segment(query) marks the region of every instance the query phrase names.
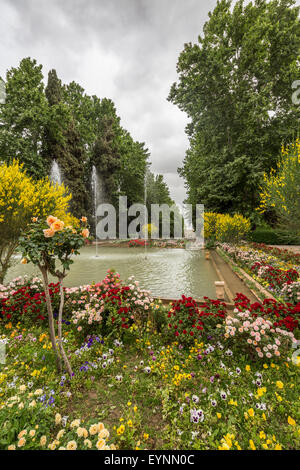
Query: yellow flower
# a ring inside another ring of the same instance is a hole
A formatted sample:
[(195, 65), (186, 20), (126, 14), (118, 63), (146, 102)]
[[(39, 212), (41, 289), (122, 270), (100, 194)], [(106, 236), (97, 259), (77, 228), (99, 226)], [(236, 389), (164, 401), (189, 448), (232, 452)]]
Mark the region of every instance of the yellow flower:
[(225, 442), (223, 442), (221, 447), (220, 445), (218, 448), (218, 450), (230, 450), (230, 449), (227, 443)]
[(49, 227), (58, 219), (55, 217), (50, 215), (49, 217), (48, 215), (47, 222), (47, 223)]
[(229, 399), (231, 400), (227, 403), (230, 405), (237, 406), (237, 401), (232, 400), (234, 399)]
[(55, 232), (58, 231), (62, 230), (64, 226), (64, 222), (61, 221), (61, 220), (57, 220), (52, 223), (54, 224), (51, 224), (50, 229), (51, 230)]
[(56, 413), (55, 418), (55, 424), (58, 425), (61, 423), (62, 419), (61, 415), (58, 413)]
[(245, 371), (250, 371), (251, 369), (250, 365), (246, 365), (245, 369), (247, 370)]
[(50, 238), (54, 236), (55, 232), (53, 229), (49, 228), (50, 229), (44, 229), (43, 231), (45, 238)]
[(58, 441), (59, 440), (60, 440), (63, 435), (64, 435), (65, 431), (64, 429), (63, 429), (59, 431), (56, 437)]
[(276, 384), (276, 386), (280, 389), (281, 389), (285, 386), (284, 385), (281, 381), (277, 381)]
[(79, 427), (78, 427), (76, 431), (78, 437), (82, 437), (87, 438), (88, 436), (88, 432), (85, 428)]
[(105, 427), (103, 423), (101, 422), (100, 421), (97, 425), (97, 430), (99, 434), (103, 429), (104, 431)]
[(145, 432), (143, 436), (145, 440), (148, 440), (149, 436), (150, 435), (146, 433)]
[(98, 431), (98, 425), (96, 424), (94, 424), (90, 426), (89, 431), (89, 432), (91, 436), (96, 434), (100, 431)]
[(26, 430), (22, 430), (18, 435), (18, 439), (20, 439), (27, 434), (27, 430), (25, 429)]
[(86, 228), (82, 230), (81, 234), (83, 237), (84, 238), (88, 238), (89, 236), (89, 230)]
[(254, 443), (252, 439), (250, 440), (249, 441), (249, 442), (251, 450), (256, 450), (256, 448)]
[(18, 443), (18, 447), (23, 447), (25, 445), (26, 441), (26, 439), (22, 437), (19, 441)]
[(77, 443), (73, 440), (74, 441), (69, 441), (66, 448), (68, 450), (76, 450), (77, 448)]
[(44, 447), (45, 446), (47, 441), (47, 437), (44, 435), (43, 435), (40, 440), (40, 445)]
[(264, 431), (260, 431), (259, 437), (261, 438), (259, 439), (266, 439), (266, 435), (265, 435)]
[(96, 444), (97, 449), (100, 450), (104, 450), (104, 448), (106, 444), (105, 440), (103, 439), (99, 439)]
[(98, 435), (98, 438), (101, 439), (108, 439), (110, 434), (108, 430), (106, 429), (102, 429)]
[(78, 419), (76, 419), (72, 421), (70, 425), (71, 428), (78, 427), (80, 426), (80, 420)]
[(218, 412), (216, 413), (218, 418), (219, 419), (220, 419), (222, 415), (220, 415), (222, 414)]
[(122, 424), (117, 430), (117, 434), (119, 435), (123, 434), (125, 430), (125, 426)]
[(266, 394), (266, 387), (262, 387), (257, 389), (257, 393), (258, 397), (264, 396), (263, 395), (265, 392)]
[(296, 423), (294, 419), (289, 416), (288, 417), (288, 423), (292, 426), (296, 426)]
[(249, 416), (252, 417), (253, 417), (255, 413), (253, 409), (254, 408), (250, 408), (248, 411)]

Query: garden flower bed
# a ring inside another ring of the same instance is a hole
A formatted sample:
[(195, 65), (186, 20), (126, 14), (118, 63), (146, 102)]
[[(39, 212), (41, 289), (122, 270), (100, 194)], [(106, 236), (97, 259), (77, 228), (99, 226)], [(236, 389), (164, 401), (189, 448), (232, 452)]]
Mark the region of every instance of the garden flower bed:
[[(200, 306), (191, 298), (183, 297), (167, 306), (153, 299), (150, 294), (139, 289), (138, 282), (133, 279), (124, 284), (117, 274), (110, 271), (101, 283), (64, 290), (66, 301), (63, 320), (63, 343), (73, 370), (71, 378), (64, 370), (59, 375), (55, 366), (55, 356), (48, 331), (44, 298), (41, 281), (18, 278), (7, 286), (1, 286), (1, 306), (0, 336), (1, 346), (6, 348), (6, 362), (0, 366), (0, 449), (7, 449), (220, 449), (299, 449), (300, 432), (298, 399), (299, 375), (299, 361), (294, 348), (298, 334), (297, 316), (299, 311), (273, 301), (252, 304), (241, 294), (235, 299), (236, 307), (232, 315), (227, 314), (224, 303), (206, 298), (205, 304)], [(56, 285), (50, 285), (55, 316), (59, 303), (59, 295)]]
[(263, 244), (243, 245), (236, 247), (227, 243), (221, 243), (217, 245), (221, 251), (231, 258), (251, 276), (277, 299), (284, 302), (296, 305), (298, 302), (298, 294), (300, 291), (300, 272), (299, 255), (284, 250), (270, 248)]

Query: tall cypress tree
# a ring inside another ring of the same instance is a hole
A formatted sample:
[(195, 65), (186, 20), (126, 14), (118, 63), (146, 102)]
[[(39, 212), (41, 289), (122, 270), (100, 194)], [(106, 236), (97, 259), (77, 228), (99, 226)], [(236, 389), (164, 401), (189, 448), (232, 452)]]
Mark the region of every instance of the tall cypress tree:
[(80, 137), (76, 128), (70, 107), (63, 101), (63, 92), (61, 82), (58, 78), (55, 70), (51, 70), (48, 75), (48, 83), (45, 92), (48, 103), (48, 121), (44, 133), (44, 150), (43, 155), (48, 164), (48, 168), (50, 168), (52, 161), (56, 160), (61, 170), (64, 184), (67, 186), (72, 194), (72, 199), (70, 205), (71, 210), (74, 215), (80, 216), (86, 212), (87, 208), (87, 191), (85, 181), (85, 154), (81, 144)]
[(116, 202), (116, 197), (118, 188), (117, 179), (117, 173), (121, 166), (121, 160), (118, 141), (120, 133), (119, 119), (116, 115), (115, 109), (113, 103), (107, 99), (103, 99), (101, 103), (101, 112), (99, 122), (97, 135), (93, 151), (92, 160), (98, 171), (101, 175), (103, 179), (106, 193), (110, 202)]

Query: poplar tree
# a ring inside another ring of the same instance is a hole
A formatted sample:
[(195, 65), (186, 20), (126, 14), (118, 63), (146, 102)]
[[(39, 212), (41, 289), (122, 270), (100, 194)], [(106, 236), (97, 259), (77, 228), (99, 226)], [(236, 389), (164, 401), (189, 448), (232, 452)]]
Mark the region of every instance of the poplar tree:
[(177, 63), (178, 81), (173, 84), (168, 99), (188, 115), (190, 122), (187, 128), (190, 145), (179, 173), (185, 179), (189, 204), (204, 203), (207, 210), (219, 212), (232, 212), (239, 211), (249, 216), (259, 203), (258, 191), (264, 172), (275, 166), (281, 143), (291, 141), (299, 128), (299, 108), (292, 104), (292, 84), (299, 76), (299, 46), (300, 42), (299, 9), (293, 0), (256, 0), (252, 2), (220, 0), (203, 28), (203, 33), (196, 44), (186, 43)]

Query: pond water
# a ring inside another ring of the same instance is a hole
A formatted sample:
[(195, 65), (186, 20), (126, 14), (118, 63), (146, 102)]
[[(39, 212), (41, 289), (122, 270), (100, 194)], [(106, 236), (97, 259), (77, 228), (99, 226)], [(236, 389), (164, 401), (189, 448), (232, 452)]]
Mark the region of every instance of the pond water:
[[(165, 249), (153, 248), (148, 248), (146, 254), (143, 248), (111, 247), (98, 247), (98, 257), (95, 256), (95, 246), (86, 246), (81, 251), (80, 255), (74, 258), (74, 262), (64, 284), (69, 287), (82, 285), (102, 281), (108, 269), (115, 269), (124, 280), (133, 275), (140, 283), (140, 287), (151, 291), (153, 295), (168, 298), (179, 298), (182, 294), (200, 299), (204, 296), (216, 298), (214, 282), (219, 279), (210, 261), (205, 260), (204, 250), (189, 251), (184, 249), (172, 248)], [(8, 272), (5, 283), (18, 276), (31, 275), (39, 275), (39, 270), (30, 264), (26, 265), (20, 264), (20, 256), (15, 256), (15, 263)]]

